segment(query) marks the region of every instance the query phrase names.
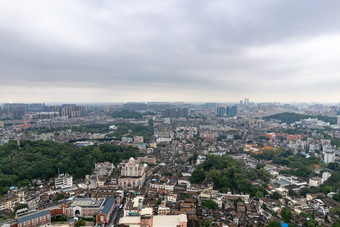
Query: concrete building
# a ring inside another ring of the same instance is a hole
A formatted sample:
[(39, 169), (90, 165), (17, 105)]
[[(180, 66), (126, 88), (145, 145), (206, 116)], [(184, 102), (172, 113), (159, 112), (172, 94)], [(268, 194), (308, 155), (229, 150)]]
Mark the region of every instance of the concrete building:
[(136, 196), (136, 197), (132, 199), (128, 199), (124, 207), (124, 216), (135, 216), (139, 214), (139, 213), (142, 209), (144, 200), (144, 196)]
[(235, 105), (231, 106), (228, 106), (227, 109), (227, 115), (228, 117), (232, 117), (237, 116), (238, 110), (237, 106)]
[(219, 117), (226, 117), (227, 115), (227, 108), (225, 104), (218, 104), (216, 108), (216, 116)]
[(144, 143), (144, 139), (143, 136), (134, 136), (134, 142), (135, 144), (139, 144)]
[(324, 182), (328, 180), (328, 179), (331, 175), (331, 173), (326, 171), (322, 173), (322, 178)]
[(337, 117), (337, 124), (340, 125), (340, 115), (338, 116)]
[(326, 164), (335, 162), (335, 152), (333, 151), (327, 151), (325, 152), (324, 153), (324, 161)]
[(153, 215), (153, 209), (151, 208), (145, 208), (141, 210), (140, 215), (142, 216), (134, 216), (136, 217), (130, 216), (124, 217), (120, 219), (119, 224), (121, 224), (133, 226), (137, 226), (158, 227), (187, 227), (187, 222), (188, 222), (186, 214), (174, 215), (160, 215), (162, 216)]
[(73, 177), (67, 174), (59, 174), (58, 177), (55, 178), (55, 188), (58, 189), (60, 188), (61, 189), (71, 188), (73, 185)]
[(161, 203), (162, 204), (158, 206), (158, 215), (166, 215), (170, 214), (170, 208), (166, 206), (166, 201), (164, 201)]
[(123, 104), (123, 109), (131, 111), (142, 111), (147, 109), (147, 104), (145, 103), (135, 103), (131, 102), (133, 103), (127, 103)]
[(85, 112), (84, 107), (78, 106), (74, 104), (65, 104), (61, 106), (61, 116), (68, 116), (70, 118), (79, 117), (84, 116)]
[(310, 179), (309, 180), (309, 186), (312, 187), (319, 187), (324, 182), (322, 178), (318, 177), (314, 177)]
[(188, 108), (170, 108), (168, 109), (164, 109), (166, 110), (162, 111), (162, 117), (165, 118), (176, 119), (180, 118), (184, 118), (188, 117)]
[(17, 196), (10, 197), (4, 196), (2, 197), (0, 197), (0, 210), (9, 209), (11, 210), (14, 209), (17, 204), (20, 203), (20, 198)]
[(0, 128), (3, 128), (4, 126), (4, 122), (2, 121), (0, 121)]
[(96, 176), (110, 176), (112, 174), (114, 167), (114, 166), (111, 162), (107, 162), (101, 163), (97, 162), (99, 163), (95, 163), (95, 167), (94, 172)]
[(138, 163), (145, 163), (152, 164), (156, 164), (156, 159), (155, 157), (151, 157), (146, 156), (142, 157), (139, 157), (137, 160)]
[(139, 163), (138, 161), (131, 157), (129, 160), (129, 162), (125, 164), (126, 165), (122, 167), (121, 172), (121, 176), (118, 180), (118, 182), (119, 186), (124, 187), (137, 187), (143, 185), (143, 184), (145, 180), (145, 165)]

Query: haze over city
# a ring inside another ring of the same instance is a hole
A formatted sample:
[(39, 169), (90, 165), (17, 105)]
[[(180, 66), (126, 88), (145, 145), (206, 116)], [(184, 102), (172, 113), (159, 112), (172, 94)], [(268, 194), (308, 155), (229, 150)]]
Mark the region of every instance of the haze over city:
[(307, 102), (338, 102), (340, 98), (339, 56), (340, 50), (339, 1), (222, 1), (185, 1), (181, 0), (163, 1), (45, 1), (40, 0), (20, 1), (0, 1), (0, 79), (1, 83), (0, 102), (117, 102), (140, 101), (237, 102), (244, 97), (250, 97), (252, 101)]
[(259, 226), (266, 227), (340, 227), (340, 1), (227, 0), (0, 0), (0, 227), (213, 227)]

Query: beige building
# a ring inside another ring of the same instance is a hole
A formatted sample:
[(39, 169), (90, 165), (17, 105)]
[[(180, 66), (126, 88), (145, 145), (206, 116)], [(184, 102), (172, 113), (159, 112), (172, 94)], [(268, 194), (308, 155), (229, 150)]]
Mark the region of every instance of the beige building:
[(135, 144), (139, 144), (144, 143), (144, 139), (143, 136), (134, 136), (134, 142)]
[(7, 198), (9, 197), (4, 197), (0, 198), (0, 210), (7, 209), (14, 209), (15, 206), (19, 203), (20, 203), (20, 198), (17, 196), (13, 196), (15, 197)]
[(160, 206), (159, 204), (158, 211), (158, 215), (166, 215), (170, 214), (170, 208), (166, 206), (166, 202), (164, 200), (161, 204)]
[(151, 208), (145, 208), (141, 210), (140, 215), (142, 215), (137, 217), (135, 216), (124, 217), (120, 219), (119, 224), (122, 224), (132, 226), (156, 227), (187, 227), (187, 222), (188, 222), (186, 214), (172, 215), (168, 215), (154, 216), (153, 213), (153, 209)]
[(322, 178), (318, 177), (314, 177), (310, 179), (309, 180), (309, 186), (312, 187), (319, 187), (324, 182)]
[(122, 167), (121, 172), (121, 176), (118, 180), (118, 182), (119, 186), (124, 187), (137, 187), (142, 186), (145, 180), (145, 170), (146, 166), (142, 164), (141, 165), (138, 161), (131, 157), (129, 160), (129, 162), (125, 164), (126, 165)]
[(4, 122), (2, 121), (0, 121), (0, 128), (3, 128), (4, 126)]
[(146, 156), (142, 157), (139, 157), (137, 160), (138, 163), (145, 163), (152, 164), (156, 164), (156, 159), (155, 157), (151, 157)]

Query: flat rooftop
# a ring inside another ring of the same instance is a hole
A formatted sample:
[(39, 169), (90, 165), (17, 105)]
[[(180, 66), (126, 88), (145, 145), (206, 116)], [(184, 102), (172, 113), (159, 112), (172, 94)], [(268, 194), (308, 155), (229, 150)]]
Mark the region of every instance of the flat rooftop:
[(81, 207), (100, 207), (102, 205), (103, 201), (104, 200), (100, 200), (84, 199), (77, 199), (73, 200), (70, 204), (70, 207), (78, 206)]

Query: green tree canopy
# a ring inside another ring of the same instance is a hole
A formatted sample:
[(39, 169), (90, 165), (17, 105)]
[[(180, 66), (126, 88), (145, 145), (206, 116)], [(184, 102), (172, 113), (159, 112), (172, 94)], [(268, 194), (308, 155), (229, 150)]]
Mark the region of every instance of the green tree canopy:
[(280, 222), (279, 222), (275, 220), (271, 220), (270, 222), (269, 220), (268, 227), (281, 227), (281, 226)]
[(210, 209), (214, 210), (218, 208), (218, 204), (212, 200), (209, 200), (202, 202), (202, 205), (208, 208), (209, 209)]
[(21, 186), (28, 185), (32, 179), (37, 178), (44, 179), (48, 179), (56, 176), (59, 168), (60, 172), (64, 172), (70, 174), (76, 179), (84, 178), (84, 176), (91, 173), (95, 163), (100, 162), (109, 161), (117, 164), (123, 160), (132, 157), (136, 157), (140, 155), (138, 149), (134, 147), (124, 147), (108, 144), (101, 144), (98, 150), (97, 146), (78, 147), (70, 143), (58, 143), (50, 141), (21, 141), (21, 146), (20, 150), (16, 145), (16, 141), (10, 141), (10, 142), (0, 147), (0, 193), (2, 194), (6, 193), (10, 186)]
[(281, 215), (283, 219), (285, 222), (289, 222), (290, 221), (292, 217), (292, 213), (289, 208), (285, 207), (284, 206), (281, 210)]

